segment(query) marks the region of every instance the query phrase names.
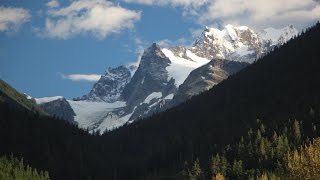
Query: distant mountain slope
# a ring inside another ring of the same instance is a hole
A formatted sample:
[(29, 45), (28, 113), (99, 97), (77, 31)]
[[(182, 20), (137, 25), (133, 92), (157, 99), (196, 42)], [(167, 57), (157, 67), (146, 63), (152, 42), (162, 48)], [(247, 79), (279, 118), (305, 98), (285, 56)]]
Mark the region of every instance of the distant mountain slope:
[(46, 98), (37, 98), (35, 99), (41, 109), (47, 113), (48, 115), (58, 117), (56, 118), (60, 118), (68, 122), (73, 124), (77, 124), (76, 120), (75, 122), (75, 117), (76, 115), (73, 109), (69, 103), (66, 99), (60, 96), (56, 97)]
[(28, 98), (28, 96), (23, 94), (19, 92), (4, 81), (0, 79), (0, 101), (11, 102), (10, 104), (15, 107), (18, 108), (18, 106), (22, 106), (19, 108), (23, 108), (22, 107), (32, 111), (38, 112), (42, 114), (45, 114), (36, 104), (34, 100), (32, 98)]
[(33, 98), (25, 94), (23, 94), (19, 92), (4, 81), (0, 79), (0, 102), (4, 102), (8, 104), (15, 109), (32, 111), (33, 112), (41, 114), (39, 115), (49, 116), (47, 115), (54, 116), (55, 116), (63, 120), (65, 120), (73, 124), (77, 124), (74, 120), (75, 113), (67, 101), (62, 97), (39, 98)]
[(250, 63), (225, 60), (218, 59), (218, 60), (213, 59), (207, 64), (198, 68), (190, 73), (188, 77), (179, 88), (178, 92), (175, 95), (171, 102), (172, 106), (177, 105), (183, 102), (192, 97), (210, 89), (225, 79), (229, 76), (234, 74), (249, 65)]

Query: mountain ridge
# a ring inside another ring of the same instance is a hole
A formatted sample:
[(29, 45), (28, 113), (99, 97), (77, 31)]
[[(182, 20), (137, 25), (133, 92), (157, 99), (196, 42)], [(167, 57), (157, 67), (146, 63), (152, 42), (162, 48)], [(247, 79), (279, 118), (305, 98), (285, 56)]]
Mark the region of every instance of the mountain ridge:
[[(116, 68), (109, 68), (88, 94), (74, 100), (89, 106), (94, 106), (98, 102), (114, 103), (118, 101), (127, 104), (119, 109), (116, 105), (113, 112), (109, 112), (114, 116), (106, 116), (104, 112), (97, 116), (104, 119), (94, 119), (93, 122), (99, 122), (102, 124), (109, 124), (118, 118), (123, 124), (139, 119), (175, 106), (191, 97), (209, 89), (230, 75), (240, 70), (250, 63), (275, 47), (282, 44), (291, 37), (295, 36), (297, 32), (291, 25), (279, 30), (270, 28), (258, 33), (245, 26), (236, 27), (228, 24), (224, 29), (220, 30), (215, 28), (205, 28), (202, 34), (190, 48), (181, 46), (162, 48), (155, 43), (145, 50), (142, 56), (138, 67), (120, 66)], [(93, 124), (89, 122), (83, 124), (82, 128), (93, 130), (98, 130), (102, 132), (119, 126), (102, 127), (107, 129), (102, 129), (97, 126), (88, 127), (87, 124)], [(205, 71), (199, 71), (198, 69), (213, 61), (216, 62), (214, 67)], [(218, 64), (219, 60), (224, 62), (221, 64), (232, 64), (228, 66), (234, 68), (233, 70), (220, 68)], [(80, 116), (74, 116), (75, 121), (82, 121)], [(191, 81), (197, 79), (198, 84), (191, 85)], [(87, 109), (77, 109), (80, 114)], [(69, 104), (77, 104), (69, 100)], [(218, 78), (219, 74), (223, 76)], [(93, 102), (91, 104), (85, 101)], [(152, 99), (145, 101), (151, 97)]]
[(7, 102), (11, 102), (10, 104), (18, 109), (25, 109), (36, 112), (43, 115), (46, 115), (46, 113), (37, 106), (35, 101), (27, 95), (19, 92), (17, 90), (1, 79), (0, 80), (0, 101)]

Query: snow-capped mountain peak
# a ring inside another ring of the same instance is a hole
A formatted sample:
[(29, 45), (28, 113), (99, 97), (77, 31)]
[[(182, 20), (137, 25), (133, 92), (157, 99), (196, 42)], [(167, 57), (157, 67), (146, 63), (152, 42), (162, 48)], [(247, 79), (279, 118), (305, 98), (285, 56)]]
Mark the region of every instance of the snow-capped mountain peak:
[(199, 38), (196, 41), (192, 48), (192, 52), (201, 57), (204, 57), (208, 59), (227, 59), (235, 61), (243, 61), (251, 63), (259, 57), (264, 53), (268, 51), (277, 45), (281, 45), (286, 42), (293, 37), (298, 34), (298, 31), (291, 25), (285, 27), (280, 29), (272, 28), (268, 28), (258, 33), (246, 26), (235, 26), (228, 24), (222, 29), (214, 28), (210, 28), (206, 27)]
[(256, 58), (255, 54), (261, 54), (263, 50), (262, 49), (262, 44), (257, 35), (253, 30), (246, 26), (241, 26), (237, 27), (229, 24), (225, 26), (222, 30), (215, 28), (205, 28), (201, 35), (196, 41), (192, 48), (192, 52), (201, 57), (204, 57), (208, 59), (231, 59), (237, 61), (244, 61), (244, 56), (247, 61), (252, 62)]
[(272, 28), (267, 28), (258, 33), (260, 34), (259, 35), (264, 41), (269, 42), (270, 42), (272, 46), (277, 45), (281, 45), (286, 42), (293, 37), (297, 35), (298, 35), (298, 30), (293, 27), (292, 25), (289, 25), (285, 27), (280, 29)]

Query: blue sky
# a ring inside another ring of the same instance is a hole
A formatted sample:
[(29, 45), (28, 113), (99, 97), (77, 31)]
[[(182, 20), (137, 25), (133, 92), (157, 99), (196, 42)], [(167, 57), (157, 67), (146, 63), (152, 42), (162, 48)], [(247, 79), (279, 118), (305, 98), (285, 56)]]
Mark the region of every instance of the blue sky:
[(99, 0), (66, 0), (34, 1), (0, 0), (0, 77), (12, 85), (17, 89), (34, 97), (38, 97), (62, 95), (68, 98), (78, 97), (89, 92), (98, 75), (103, 73), (108, 67), (113, 67), (137, 61), (141, 52), (153, 42), (157, 42), (164, 46), (180, 44), (185, 45), (191, 45), (198, 33), (206, 26), (222, 26), (229, 23), (236, 25), (246, 25), (256, 30), (268, 27), (281, 27), (292, 24), (299, 29), (309, 26), (320, 18), (320, 4), (313, 0), (269, 0), (267, 4), (261, 0), (119, 0), (115, 1)]

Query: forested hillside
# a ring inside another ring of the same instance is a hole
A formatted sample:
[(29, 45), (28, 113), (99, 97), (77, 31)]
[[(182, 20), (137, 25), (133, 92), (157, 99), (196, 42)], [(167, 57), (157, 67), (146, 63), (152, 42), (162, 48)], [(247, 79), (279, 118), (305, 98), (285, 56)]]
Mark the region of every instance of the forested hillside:
[(8, 103), (11, 106), (16, 108), (17, 109), (23, 109), (25, 108), (31, 111), (38, 112), (36, 113), (46, 114), (37, 106), (35, 101), (31, 99), (28, 99), (26, 95), (22, 94), (5, 82), (4, 81), (0, 79), (0, 101)]
[(49, 172), (41, 171), (39, 172), (31, 167), (27, 165), (22, 161), (24, 160), (19, 160), (11, 156), (10, 158), (4, 157), (0, 157), (0, 179), (3, 180), (48, 180), (50, 179), (48, 173)]
[[(236, 179), (258, 177), (262, 178), (267, 176), (276, 178), (286, 175), (297, 177), (296, 155), (301, 156), (304, 150), (296, 151), (301, 145), (311, 143), (313, 138), (319, 137), (320, 129), (320, 60), (320, 45), (320, 23), (266, 55), (256, 62), (216, 86), (210, 90), (182, 104), (163, 113), (138, 121), (102, 135), (90, 135), (86, 132), (64, 122), (28, 111), (17, 110), (11, 107), (5, 102), (0, 103), (0, 139), (4, 146), (0, 148), (0, 155), (9, 154), (19, 157), (24, 157), (27, 163), (40, 170), (48, 170), (51, 179), (207, 179), (214, 177)], [(317, 147), (318, 139), (307, 147)]]

